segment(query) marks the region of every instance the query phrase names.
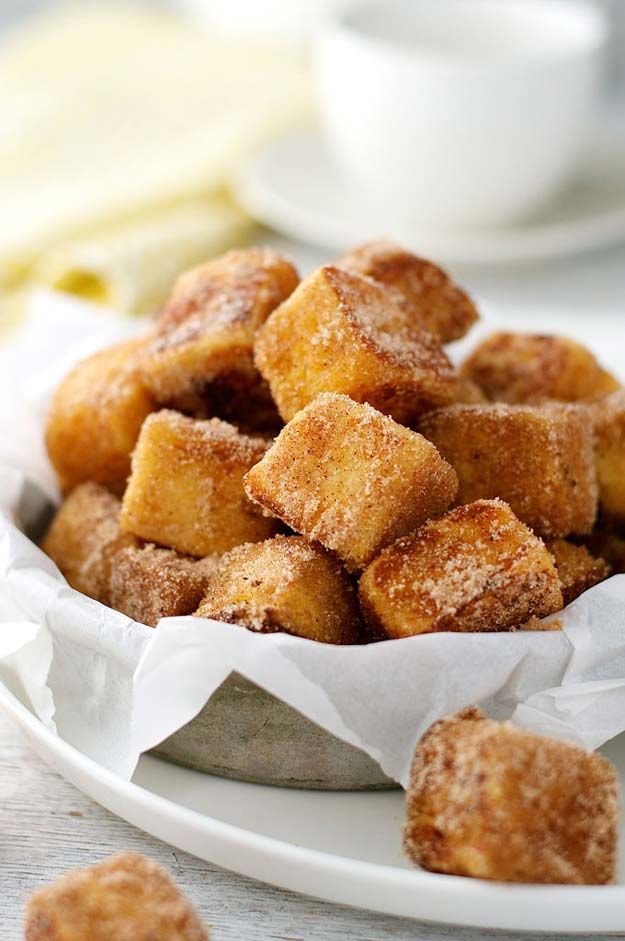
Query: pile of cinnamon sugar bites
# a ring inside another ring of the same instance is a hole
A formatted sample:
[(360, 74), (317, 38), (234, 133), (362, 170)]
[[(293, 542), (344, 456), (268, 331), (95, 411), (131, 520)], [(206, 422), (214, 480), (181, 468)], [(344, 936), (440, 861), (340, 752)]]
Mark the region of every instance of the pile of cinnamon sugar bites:
[[(442, 631), (473, 632), (545, 629), (542, 620), (612, 573), (625, 570), (625, 391), (587, 349), (566, 338), (513, 333), (491, 334), (457, 370), (444, 347), (464, 335), (479, 317), (471, 299), (439, 268), (388, 242), (364, 245), (300, 280), (293, 264), (272, 249), (232, 251), (181, 276), (164, 308), (142, 336), (101, 352), (78, 364), (59, 386), (49, 408), (45, 443), (66, 497), (42, 544), (74, 588), (150, 626), (169, 616), (194, 614), (261, 632), (285, 632), (321, 643), (356, 644)], [(435, 860), (411, 850), (421, 863), (445, 871), (459, 871), (440, 822), (429, 827), (441, 851)], [(603, 872), (551, 867), (542, 881), (609, 881)], [(452, 734), (457, 755), (464, 734), (491, 727), (484, 719), (447, 725), (436, 735)], [(462, 872), (496, 878), (476, 854), (463, 857)], [(540, 752), (559, 766), (564, 746), (541, 739)], [(601, 759), (581, 753), (590, 772)], [(506, 744), (512, 731), (492, 732)], [(598, 817), (598, 805), (590, 801), (585, 809)]]

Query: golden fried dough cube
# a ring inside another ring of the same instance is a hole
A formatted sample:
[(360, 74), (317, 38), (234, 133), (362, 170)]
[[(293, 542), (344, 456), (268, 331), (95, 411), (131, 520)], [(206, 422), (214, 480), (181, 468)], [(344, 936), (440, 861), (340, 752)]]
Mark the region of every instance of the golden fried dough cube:
[(291, 263), (271, 249), (252, 248), (232, 251), (181, 276), (157, 324), (155, 337), (143, 359), (142, 367), (145, 380), (158, 403), (187, 411), (200, 410), (211, 397), (211, 384), (218, 379), (223, 387), (231, 387), (237, 392), (256, 385), (260, 379), (253, 363), (253, 347), (255, 333), (273, 309), (290, 295), (299, 282), (298, 274)]
[(138, 540), (121, 530), (119, 524), (121, 504), (117, 498), (95, 482), (77, 486), (59, 508), (40, 546), (57, 565), (71, 587), (97, 600), (109, 604), (109, 580), (112, 561), (117, 552), (125, 547), (138, 546)]
[(407, 794), (404, 849), (412, 862), (431, 871), (505, 882), (555, 884), (609, 884), (615, 880), (619, 809), (619, 782), (616, 770), (606, 758), (568, 743), (539, 735), (511, 725), (488, 720), (478, 709), (470, 708), (436, 722), (421, 740), (415, 752)]
[(625, 389), (613, 393), (597, 403), (593, 410), (593, 416), (596, 441), (596, 462), (599, 490), (600, 505), (603, 517), (617, 524), (625, 524)]
[(286, 422), (321, 392), (345, 393), (358, 402), (366, 402), (400, 422), (407, 423), (425, 411), (454, 401), (457, 393), (457, 377), (454, 369), (437, 340), (416, 323), (413, 309), (393, 292), (373, 281), (327, 265), (310, 274), (285, 302), (273, 312), (256, 336), (256, 364), (266, 380), (282, 417)]
[(600, 528), (595, 528), (585, 541), (592, 554), (604, 560), (613, 574), (625, 574), (625, 537), (611, 530)]
[(455, 473), (426, 439), (378, 412), (370, 406), (355, 402), (346, 396), (324, 393), (296, 415), (282, 431), (262, 460), (246, 474), (245, 487), (248, 495), (295, 530), (336, 553), (350, 571), (362, 569), (386, 545), (447, 508), (455, 496), (457, 485)]
[(375, 241), (358, 247), (344, 255), (335, 262), (336, 266), (352, 273), (367, 276), (398, 291), (414, 308), (422, 324), (443, 343), (458, 339), (466, 334), (479, 316), (474, 304), (465, 292), (456, 285), (445, 271), (431, 262), (419, 257), (391, 242)]
[(27, 903), (25, 919), (25, 941), (131, 941), (208, 941), (209, 936), (192, 905), (175, 884), (168, 872), (155, 862), (137, 854), (125, 853), (93, 866), (72, 871), (54, 883), (34, 893)]
[(150, 416), (144, 424), (132, 460), (132, 472), (123, 501), (121, 524), (124, 530), (144, 539), (187, 554), (202, 557), (224, 552), (238, 544), (263, 540), (277, 532), (278, 522), (267, 517), (244, 495), (243, 475), (263, 456), (269, 445), (264, 439), (242, 435), (231, 425), (218, 419), (199, 421), (169, 410), (164, 410)]
[(593, 557), (585, 546), (574, 544), (565, 540), (560, 539), (547, 542), (547, 547), (554, 558), (563, 596), (564, 605), (568, 605), (584, 592), (606, 578), (610, 575), (610, 568), (604, 559)]
[(109, 602), (112, 607), (139, 622), (154, 627), (161, 618), (189, 615), (195, 611), (206, 590), (210, 573), (217, 563), (217, 555), (200, 561), (181, 555), (170, 549), (159, 548), (151, 544), (140, 547), (125, 547), (112, 557), (109, 590)]
[(324, 643), (343, 644), (357, 643), (361, 636), (361, 623), (356, 593), (353, 584), (336, 559), (323, 549), (310, 543), (303, 536), (278, 536), (264, 542), (236, 547), (222, 557), (209, 583), (205, 597), (196, 612), (197, 616), (241, 625), (253, 631), (265, 633), (284, 632)]
[(77, 364), (57, 388), (49, 407), (45, 432), (45, 439), (49, 457), (59, 477), (62, 490), (68, 492), (80, 483), (91, 481), (101, 484), (118, 495), (123, 494), (130, 469), (130, 457), (145, 417), (156, 408), (136, 365), (146, 340), (137, 339), (102, 350)]
[(503, 332), (496, 332), (483, 341), (464, 363), (461, 372), (462, 376), (471, 379), (481, 387), (489, 400), (513, 403), (528, 403), (551, 399), (570, 402), (589, 400), (601, 397), (619, 387), (618, 381), (602, 368), (592, 353), (580, 344), (563, 337)]
[(478, 499), (499, 497), (509, 503), (516, 515), (540, 535), (553, 538), (590, 532), (596, 516), (598, 491), (594, 461), (592, 428), (587, 409), (581, 405), (550, 403), (538, 406), (497, 404), (483, 405), (456, 405), (423, 417), (419, 430), (435, 444), (441, 453), (454, 466), (460, 481), (457, 503), (468, 503)]
[(509, 630), (562, 609), (562, 595), (554, 562), (544, 543), (516, 518), (509, 506), (500, 500), (482, 500), (455, 509), (439, 519), (430, 521), (417, 531), (400, 539), (380, 553), (363, 573), (359, 585), (361, 609), (374, 636), (396, 638), (440, 631), (472, 632)]

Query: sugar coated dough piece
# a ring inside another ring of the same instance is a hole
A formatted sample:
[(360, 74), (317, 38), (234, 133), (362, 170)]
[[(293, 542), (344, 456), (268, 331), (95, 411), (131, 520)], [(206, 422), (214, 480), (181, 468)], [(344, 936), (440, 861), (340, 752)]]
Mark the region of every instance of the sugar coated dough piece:
[(168, 872), (153, 861), (134, 853), (125, 853), (93, 866), (72, 871), (50, 885), (34, 893), (27, 902), (25, 921), (25, 941), (208, 941), (209, 936), (192, 905), (176, 886)]
[(463, 337), (478, 318), (477, 310), (468, 295), (438, 266), (405, 250), (400, 246), (388, 241), (375, 241), (360, 246), (345, 254), (335, 262), (336, 266), (356, 274), (367, 276), (398, 291), (414, 308), (420, 322), (444, 344)]
[(491, 335), (479, 345), (462, 366), (462, 376), (475, 382), (491, 401), (505, 401), (511, 403), (531, 403), (550, 399), (571, 402), (597, 399), (619, 387), (618, 381), (601, 367), (592, 353), (580, 344), (564, 337), (504, 332), (499, 332)]
[(610, 568), (604, 559), (594, 557), (584, 545), (576, 545), (565, 540), (554, 540), (547, 542), (547, 546), (555, 560), (558, 575), (562, 589), (564, 604), (567, 605), (584, 592), (609, 576)]
[(468, 709), (435, 723), (417, 746), (407, 792), (407, 812), (404, 833), (404, 849), (413, 863), (433, 871), (499, 881), (552, 884), (609, 884), (615, 880), (619, 805), (619, 782), (615, 768), (603, 757), (564, 742), (546, 738), (505, 723), (488, 720), (476, 709)]
[(40, 546), (56, 564), (68, 582), (74, 589), (106, 604), (110, 604), (109, 585), (111, 565), (115, 554), (123, 548), (136, 546), (140, 543), (135, 537), (122, 531), (119, 524), (121, 503), (115, 496), (96, 483), (84, 483), (75, 488), (59, 508)]
[(62, 490), (68, 492), (80, 483), (90, 481), (102, 484), (119, 495), (123, 494), (130, 469), (130, 458), (144, 419), (156, 407), (137, 366), (146, 341), (141, 338), (99, 351), (76, 365), (61, 382), (51, 401), (46, 419), (45, 440), (50, 459), (58, 474)]
[(258, 332), (255, 345), (256, 364), (267, 381), (283, 419), (287, 421), (321, 392), (343, 393), (360, 402), (366, 402), (406, 424), (426, 411), (455, 401), (457, 391), (457, 373), (437, 340), (417, 322), (413, 308), (392, 290), (373, 281), (327, 265), (310, 274), (284, 303), (273, 312)]
[[(214, 406), (219, 397), (226, 398), (225, 390), (232, 388), (234, 395), (244, 395), (246, 387), (255, 390), (260, 379), (253, 363), (253, 346), (255, 333), (272, 310), (294, 290), (299, 280), (296, 270), (290, 262), (271, 249), (252, 248), (244, 250), (234, 250), (180, 276), (156, 326), (155, 336), (142, 360), (142, 371), (146, 383), (159, 403), (189, 411), (201, 409), (207, 401)], [(212, 387), (219, 382), (218, 391)]]
[(148, 543), (141, 547), (127, 547), (117, 552), (111, 562), (109, 597), (110, 605), (134, 620), (153, 627), (161, 618), (190, 615), (195, 611), (206, 589), (210, 575), (217, 563), (218, 556), (200, 560), (182, 556), (173, 550), (160, 548)]
[(539, 406), (498, 404), (456, 405), (425, 415), (419, 425), (420, 431), (435, 444), (441, 453), (455, 467), (460, 484), (456, 503), (468, 503), (478, 499), (499, 497), (509, 503), (516, 515), (540, 535), (552, 538), (591, 532), (596, 516), (598, 495), (592, 425), (587, 407), (582, 405), (558, 403), (546, 403)]
[(350, 570), (355, 571), (365, 566), (383, 546), (446, 509), (453, 499), (457, 486), (454, 472), (428, 441), (368, 406), (355, 402), (346, 396), (327, 393), (319, 396), (291, 420), (259, 463), (246, 474), (245, 485), (248, 495), (292, 528), (336, 553)]
[(317, 641), (340, 644), (357, 643), (361, 637), (361, 623), (356, 594), (353, 584), (340, 565), (329, 553), (300, 536), (277, 536), (264, 542), (236, 547), (221, 558), (209, 582), (207, 592), (197, 612), (198, 616), (239, 624), (251, 630), (263, 633), (286, 632)]
[(553, 560), (543, 542), (518, 520), (506, 504), (498, 500), (483, 500), (457, 508), (439, 519), (430, 521), (417, 531), (400, 539), (377, 556), (362, 575), (359, 585), (361, 607), (374, 636), (395, 638), (439, 631), (501, 631), (519, 627), (534, 628), (529, 619), (539, 619), (562, 608), (560, 585)]
[(276, 532), (277, 522), (266, 517), (244, 494), (242, 477), (263, 455), (269, 445), (265, 439), (240, 434), (234, 426), (217, 419), (198, 421), (169, 410), (163, 410), (149, 417), (143, 427), (132, 461), (132, 472), (123, 502), (121, 525), (125, 530), (151, 542), (199, 557), (221, 553), (240, 543), (265, 539)]

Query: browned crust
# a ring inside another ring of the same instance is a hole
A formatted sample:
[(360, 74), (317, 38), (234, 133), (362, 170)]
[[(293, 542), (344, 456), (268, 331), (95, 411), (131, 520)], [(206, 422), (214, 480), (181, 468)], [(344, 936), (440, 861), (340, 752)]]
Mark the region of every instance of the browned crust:
[(288, 300), (275, 310), (257, 334), (255, 345), (256, 364), (267, 381), (284, 421), (288, 420), (321, 392), (345, 393), (356, 401), (366, 402), (406, 424), (423, 412), (452, 402), (457, 396), (457, 373), (437, 340), (416, 321), (412, 310), (395, 292), (373, 281), (330, 266), (324, 266), (307, 277)]
[(155, 862), (135, 853), (125, 853), (93, 866), (72, 871), (54, 883), (33, 894), (27, 904), (25, 920), (25, 941), (135, 941), (166, 941), (208, 941), (208, 935), (192, 905), (175, 885), (168, 872)]
[(477, 710), (469, 709), (435, 723), (418, 744), (407, 791), (407, 815), (404, 830), (404, 848), (412, 862), (429, 870), (501, 881), (550, 884), (609, 884), (615, 880), (619, 800), (619, 783), (615, 768), (604, 758), (569, 744), (533, 734), (508, 723), (501, 724), (487, 719)]
[(508, 502), (519, 518), (541, 535), (551, 538), (561, 538), (574, 534), (582, 535), (591, 531), (597, 514), (598, 492), (594, 453), (594, 438), (588, 411), (583, 405), (553, 402), (540, 405), (512, 405), (501, 403), (482, 405), (457, 405), (430, 413), (422, 418), (419, 429), (454, 467), (460, 480), (457, 503), (498, 497)]
[(519, 627), (532, 628), (532, 621), (553, 613), (562, 607), (562, 594), (553, 561), (543, 543), (517, 519), (504, 502), (483, 500), (460, 507), (437, 520), (430, 521), (414, 533), (399, 540), (381, 552), (360, 578), (359, 589), (361, 608), (374, 637), (383, 633), (390, 637), (442, 631), (503, 631)]
[(237, 624), (259, 633), (283, 632), (325, 643), (352, 644), (361, 641), (362, 627), (356, 594), (353, 584), (337, 561), (323, 549), (300, 536), (277, 536), (264, 542), (239, 546), (224, 555), (217, 565), (208, 583), (206, 592), (196, 612), (197, 616)]
[(419, 257), (391, 242), (375, 241), (360, 246), (345, 254), (335, 262), (336, 266), (356, 274), (367, 276), (399, 292), (413, 308), (418, 322), (422, 324), (443, 343), (462, 338), (477, 320), (479, 315), (471, 298), (449, 276), (444, 270), (430, 261)]
[(463, 364), (461, 373), (464, 378), (473, 380), (491, 401), (503, 401), (511, 403), (534, 403), (550, 399), (571, 402), (597, 399), (619, 387), (618, 381), (602, 368), (592, 353), (581, 345), (567, 338), (549, 335), (502, 332), (496, 332), (485, 339)]
[(612, 571), (604, 559), (593, 557), (585, 546), (579, 546), (565, 540), (554, 540), (547, 542), (547, 546), (555, 560), (557, 570), (560, 581), (565, 607), (587, 590), (608, 577)]

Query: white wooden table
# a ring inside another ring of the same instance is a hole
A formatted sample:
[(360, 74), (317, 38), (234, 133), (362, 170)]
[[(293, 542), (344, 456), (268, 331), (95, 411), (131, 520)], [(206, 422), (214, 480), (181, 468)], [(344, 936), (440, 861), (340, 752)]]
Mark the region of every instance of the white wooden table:
[(129, 850), (146, 854), (169, 868), (182, 888), (194, 902), (211, 931), (212, 941), (390, 941), (473, 941), (483, 938), (544, 941), (546, 935), (524, 935), (434, 926), (342, 908), (272, 888), (228, 872), (176, 850), (113, 816), (76, 790), (36, 757), (0, 712), (0, 941), (22, 941), (22, 907), (29, 893), (74, 867), (89, 865), (117, 852)]

